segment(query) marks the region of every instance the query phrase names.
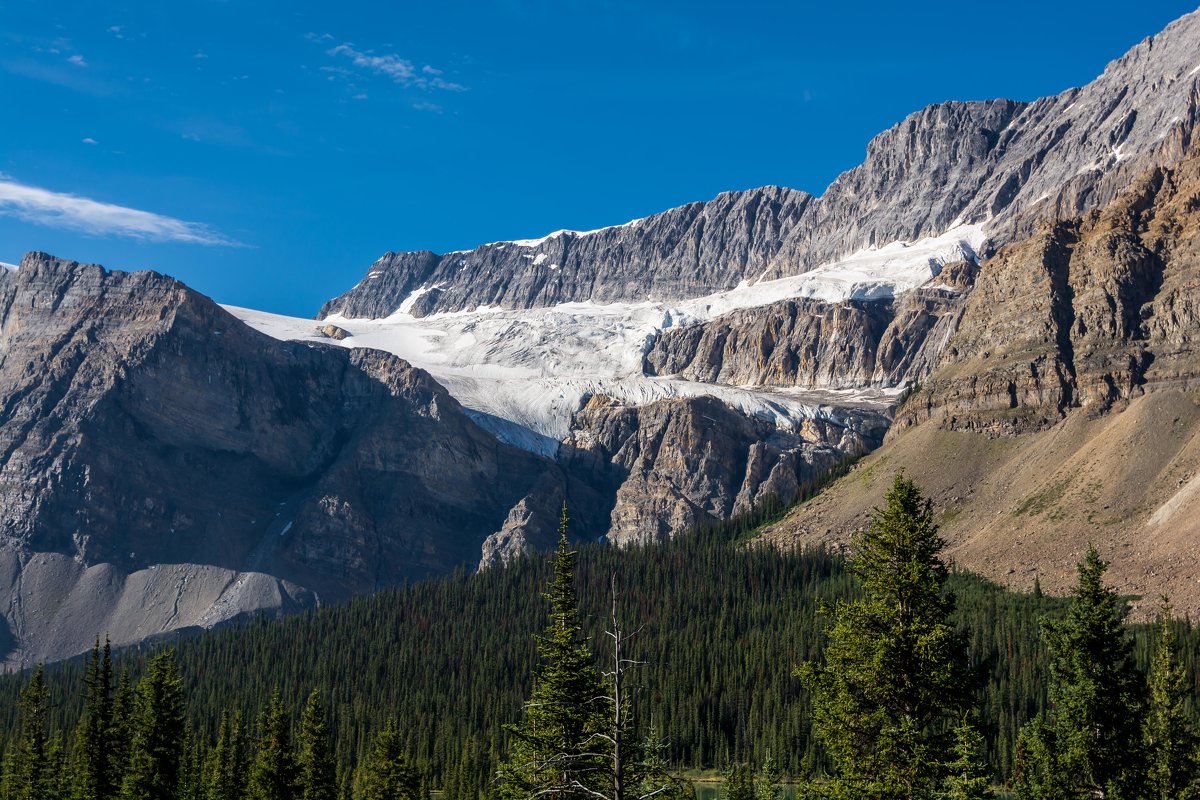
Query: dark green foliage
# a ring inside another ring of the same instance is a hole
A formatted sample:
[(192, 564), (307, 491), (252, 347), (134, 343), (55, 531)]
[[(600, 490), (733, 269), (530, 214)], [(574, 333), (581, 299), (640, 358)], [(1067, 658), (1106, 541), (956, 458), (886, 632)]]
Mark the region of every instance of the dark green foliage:
[(78, 800), (106, 800), (114, 796), (113, 768), (110, 762), (112, 726), (113, 679), (112, 672), (111, 649), (107, 638), (102, 651), (98, 637), (86, 663), (84, 679), (84, 717), (76, 728), (74, 797)]
[(299, 774), (290, 734), (291, 720), (277, 689), (272, 694), (267, 708), (260, 718), (256, 754), (249, 776), (247, 795), (248, 800), (294, 800), (298, 795), (298, 780)]
[[(242, 782), (255, 746), (237, 720), (254, 720), (275, 686), (297, 699), (320, 687), (338, 767), (338, 796), (352, 799), (376, 733), (390, 716), (404, 721), (398, 732), (410, 763), (450, 800), (481, 800), (494, 796), (492, 780), (506, 742), (502, 724), (519, 718), (537, 656), (533, 636), (545, 623), (545, 607), (535, 600), (551, 576), (551, 561), (538, 557), (476, 575), (462, 572), (282, 619), (260, 619), (174, 642), (186, 693), (189, 722), (214, 763), (223, 714), (238, 732)], [(806, 694), (791, 674), (792, 664), (821, 658), (824, 628), (817, 608), (858, 596), (859, 588), (839, 559), (821, 551), (787, 552), (742, 546), (749, 529), (740, 524), (620, 552), (590, 543), (580, 546), (576, 565), (581, 616), (589, 633), (599, 632), (610, 612), (612, 572), (621, 575), (623, 616), (640, 626), (635, 655), (648, 663), (636, 671), (642, 717), (662, 732), (655, 756), (667, 771), (685, 766), (719, 770), (734, 762), (760, 763), (769, 751), (784, 774), (803, 778), (829, 765), (822, 749), (812, 736)], [(966, 634), (972, 664), (987, 677), (974, 722), (987, 738), (987, 757), (994, 781), (1006, 781), (1011, 772), (1018, 729), (1045, 709), (1047, 656), (1038, 625), (1041, 617), (1062, 617), (1067, 605), (1059, 599), (1012, 593), (967, 574), (952, 573), (946, 582), (958, 601), (952, 618)], [(84, 711), (85, 660), (54, 665), (44, 673), (54, 699), (48, 708), (47, 737), (57, 729), (73, 747)], [(113, 783), (119, 787), (127, 761), (133, 689), (153, 650), (114, 653), (119, 680), (113, 702)], [(31, 674), (0, 677), (0, 735), (9, 765), (0, 779), (0, 800), (18, 777), (22, 744), (16, 702)], [(1196, 684), (1197, 631), (1180, 621), (1173, 628), (1189, 687)], [(1150, 664), (1152, 631), (1134, 625), (1139, 666)], [(1195, 704), (1189, 695), (1184, 710), (1194, 716)], [(242, 796), (209, 792), (210, 800)], [(593, 651), (607, 652), (601, 639)]]
[(229, 798), (241, 798), (245, 790), (247, 769), (246, 745), (240, 714), (223, 712), (218, 729), (217, 741), (207, 758), (205, 771), (206, 793), (206, 800), (225, 800)]
[(132, 717), (132, 737), (128, 764), (121, 787), (120, 797), (124, 800), (173, 800), (179, 796), (182, 749), (185, 731), (183, 689), (173, 652), (168, 650), (151, 659), (146, 675), (138, 684)]
[(49, 688), (45, 680), (44, 668), (40, 664), (35, 667), (28, 684), (20, 693), (20, 717), (21, 745), (17, 763), (13, 771), (16, 777), (14, 789), (19, 800), (51, 800), (55, 796), (51, 794), (53, 774), (52, 769), (53, 765), (48, 732), (48, 717), (50, 698)]
[(1149, 703), (1144, 732), (1144, 746), (1147, 754), (1146, 797), (1150, 800), (1192, 800), (1200, 795), (1200, 766), (1197, 759), (1200, 744), (1191, 715), (1185, 705), (1190, 694), (1187, 674), (1178, 658), (1175, 627), (1169, 603), (1164, 597), (1158, 620), (1158, 637), (1149, 675)]
[(1050, 705), (1045, 718), (1033, 721), (1021, 734), (1017, 786), (1020, 797), (1041, 800), (1068, 800), (1096, 797), (1134, 798), (1141, 784), (1144, 755), (1142, 749), (1143, 683), (1132, 656), (1133, 643), (1122, 623), (1127, 610), (1115, 591), (1103, 585), (1103, 576), (1107, 566), (1092, 547), (1078, 567), (1078, 579), (1065, 620), (1046, 623), (1045, 634), (1051, 653), (1048, 686)]
[(419, 800), (421, 781), (419, 774), (407, 760), (401, 738), (394, 720), (390, 720), (377, 736), (365, 769), (362, 796), (363, 800)]
[(299, 739), (299, 800), (329, 800), (336, 796), (336, 764), (320, 691), (314, 689), (308, 699), (301, 720)]
[(806, 685), (813, 691), (813, 733), (827, 745), (835, 767), (837, 782), (858, 795), (875, 798), (931, 797), (942, 783), (952, 756), (953, 724), (969, 709), (973, 699), (965, 639), (952, 624), (953, 597), (944, 590), (949, 573), (939, 557), (943, 544), (935, 526), (931, 506), (911, 481), (898, 475), (867, 530), (856, 539), (851, 571), (863, 581), (864, 597), (838, 603), (834, 611), (835, 621), (829, 632), (824, 666), (809, 662), (802, 671)]
[(516, 800), (550, 794), (558, 800), (588, 800), (609, 790), (609, 761), (613, 740), (605, 735), (612, 710), (590, 647), (585, 639), (579, 613), (575, 582), (576, 553), (570, 546), (567, 536), (567, 514), (564, 506), (560, 528), (560, 544), (554, 556), (553, 576), (544, 595), (549, 605), (549, 623), (537, 640), (540, 663), (535, 671), (532, 693), (524, 706), (521, 723), (510, 727), (509, 755), (497, 774), (498, 797)]

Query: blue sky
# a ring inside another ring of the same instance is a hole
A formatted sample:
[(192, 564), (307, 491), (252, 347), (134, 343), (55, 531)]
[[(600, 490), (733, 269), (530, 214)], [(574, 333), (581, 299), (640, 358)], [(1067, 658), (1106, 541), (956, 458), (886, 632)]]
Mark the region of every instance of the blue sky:
[(615, 224), (731, 189), (778, 183), (819, 193), (838, 173), (860, 162), (868, 139), (923, 105), (950, 99), (1033, 98), (1087, 82), (1135, 43), (1196, 6), (1187, 2), (1013, 1), (1002, 3), (750, 3), (503, 0), (499, 2), (252, 2), (201, 0), (102, 3), (0, 0), (0, 262), (34, 249), (117, 268), (151, 268), (171, 274), (220, 301), (310, 317), (324, 300), (356, 283), (372, 261), (387, 250), (467, 248), (488, 241)]

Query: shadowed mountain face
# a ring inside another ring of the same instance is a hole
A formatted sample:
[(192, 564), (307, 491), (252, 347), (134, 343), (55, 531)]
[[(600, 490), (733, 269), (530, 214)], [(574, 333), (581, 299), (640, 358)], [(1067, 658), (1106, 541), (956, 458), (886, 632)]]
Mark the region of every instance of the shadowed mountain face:
[[(8, 616), (19, 637), (38, 640), (40, 625), (70, 625), (50, 607), (66, 597), (88, 567), (104, 564), (109, 579), (124, 583), (127, 576), (163, 563), (212, 567), (197, 583), (233, 583), (239, 576), (265, 574), (282, 587), (245, 602), (230, 599), (226, 615), (266, 607), (337, 598), (478, 560), (482, 541), (502, 527), (510, 510), (536, 489), (563, 495), (561, 471), (547, 460), (502, 444), (471, 422), (457, 402), (425, 373), (384, 352), (276, 341), (254, 331), (184, 285), (156, 273), (119, 273), (32, 253), (15, 273), (0, 273), (0, 513), (10, 586), (19, 587)], [(78, 646), (111, 624), (91, 614), (80, 623)], [(25, 574), (48, 559), (56, 564), (32, 590), (20, 587)], [(210, 585), (183, 594), (211, 594), (217, 604), (223, 593)]]
[(377, 261), (358, 285), (323, 306), (321, 317), (384, 318), (411, 300), (406, 310), (416, 315), (489, 307), (534, 308), (574, 301), (605, 302), (684, 299), (734, 287), (742, 282), (796, 275), (865, 248), (935, 236), (959, 225), (981, 225), (994, 246), (1030, 235), (1041, 218), (1074, 216), (1105, 204), (1146, 169), (1178, 160), (1187, 151), (1200, 114), (1200, 75), (1195, 54), (1200, 51), (1200, 13), (1192, 13), (1132, 49), (1089, 85), (1030, 103), (1003, 100), (938, 104), (913, 114), (869, 143), (864, 163), (840, 176), (820, 198), (776, 186), (728, 193), (626, 224), (585, 233), (561, 232), (542, 239), (495, 243), (458, 253), (388, 253)]

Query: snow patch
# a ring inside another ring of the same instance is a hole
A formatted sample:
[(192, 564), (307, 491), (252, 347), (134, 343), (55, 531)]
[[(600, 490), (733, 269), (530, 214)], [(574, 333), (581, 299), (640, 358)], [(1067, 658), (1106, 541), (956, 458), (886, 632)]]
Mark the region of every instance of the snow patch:
[(441, 284), (435, 284), (431, 286), (423, 286), (410, 293), (400, 305), (399, 312), (403, 314), (409, 314), (412, 308), (420, 297), (435, 289), (440, 288)]
[(4, 262), (0, 262), (0, 270), (7, 272), (14, 273), (19, 270), (19, 266), (14, 264)]

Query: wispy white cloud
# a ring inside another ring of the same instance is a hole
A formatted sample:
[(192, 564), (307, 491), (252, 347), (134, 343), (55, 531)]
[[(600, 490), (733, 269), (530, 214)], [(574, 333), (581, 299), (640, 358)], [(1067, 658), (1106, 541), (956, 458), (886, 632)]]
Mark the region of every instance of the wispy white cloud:
[(91, 137), (85, 137), (80, 141), (85, 144), (94, 145), (98, 144), (98, 141)]
[(67, 58), (68, 63), (81, 67), (87, 67), (88, 65), (84, 57), (79, 54), (74, 54)]
[(377, 54), (372, 51), (357, 50), (352, 43), (342, 43), (326, 51), (328, 55), (348, 58), (354, 66), (376, 75), (385, 77), (400, 85), (428, 90), (465, 91), (465, 86), (442, 78), (443, 71), (429, 65), (418, 68), (413, 62), (394, 53)]
[(56, 192), (18, 182), (0, 172), (0, 215), (17, 218), (28, 222), (100, 236), (117, 236), (156, 242), (174, 242), (221, 246), (244, 246), (205, 225), (145, 211), (102, 202), (72, 194)]

